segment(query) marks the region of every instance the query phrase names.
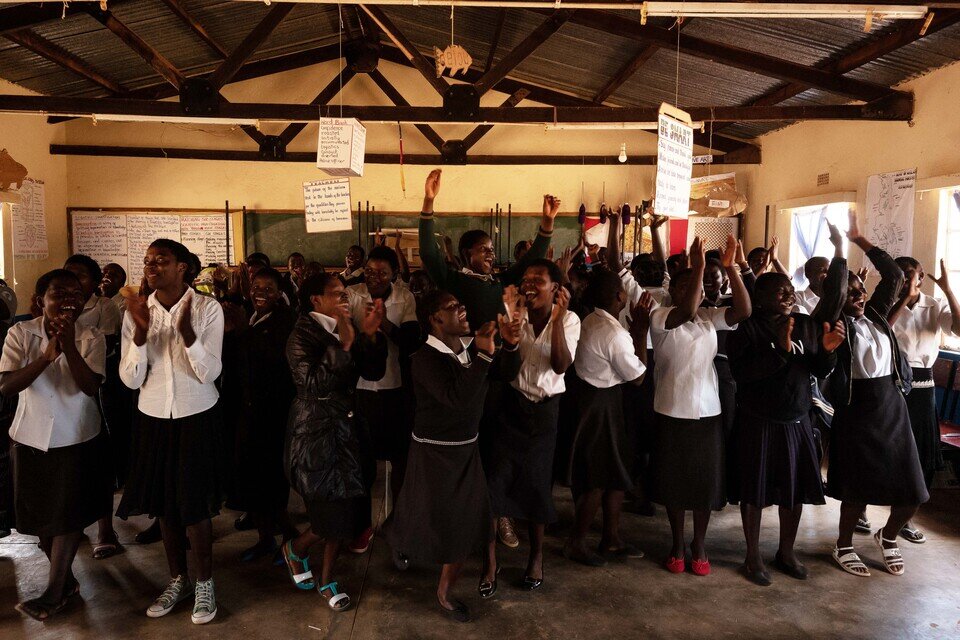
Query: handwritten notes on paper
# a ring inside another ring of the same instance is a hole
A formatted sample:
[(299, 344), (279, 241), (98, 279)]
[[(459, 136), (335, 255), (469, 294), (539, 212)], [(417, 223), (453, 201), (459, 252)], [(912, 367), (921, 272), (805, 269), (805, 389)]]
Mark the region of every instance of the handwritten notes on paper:
[(147, 250), (152, 241), (159, 238), (168, 238), (179, 242), (181, 238), (180, 231), (180, 215), (127, 215), (127, 223), (128, 267), (127, 271), (129, 281), (133, 283), (139, 283), (143, 275), (143, 260)]
[(908, 256), (912, 253), (916, 174), (916, 168), (870, 176), (867, 180), (865, 237), (873, 244), (885, 250), (893, 257)]
[(12, 204), (12, 225), (14, 258), (20, 259), (43, 260), (49, 256), (45, 218), (45, 188), (43, 182), (29, 179), (25, 179), (19, 191), (21, 198), (20, 204)]
[(232, 237), (232, 223), (225, 233), (225, 216), (221, 214), (211, 214), (209, 215), (188, 215), (180, 217), (180, 240), (190, 251), (198, 256), (203, 266), (213, 263), (224, 264), (228, 262), (227, 248), (228, 250), (227, 236)]
[(352, 230), (351, 205), (349, 178), (303, 182), (304, 206), (306, 221), (306, 232), (311, 233)]
[(658, 149), (656, 183), (656, 212), (661, 215), (679, 218), (686, 218), (689, 212), (690, 184), (692, 173), (692, 163), (693, 131), (691, 127), (661, 112), (658, 122)]
[(363, 176), (366, 131), (364, 126), (357, 120), (353, 118), (328, 118), (320, 117), (319, 122), (319, 135), (317, 157), (317, 167), (332, 176)]
[(90, 256), (102, 267), (111, 263), (116, 263), (127, 269), (127, 245), (126, 216), (122, 214), (89, 214), (89, 215), (72, 215), (73, 252)]

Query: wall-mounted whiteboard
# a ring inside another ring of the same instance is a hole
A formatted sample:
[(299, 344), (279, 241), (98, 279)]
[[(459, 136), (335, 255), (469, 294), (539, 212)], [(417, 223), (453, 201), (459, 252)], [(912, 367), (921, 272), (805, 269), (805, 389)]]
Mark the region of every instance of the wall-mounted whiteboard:
[(154, 239), (167, 238), (183, 243), (189, 250), (197, 255), (204, 266), (213, 263), (236, 263), (237, 257), (232, 247), (233, 224), (223, 212), (203, 211), (174, 211), (71, 209), (68, 213), (71, 229), (71, 252), (89, 255), (102, 266), (112, 262), (124, 266), (130, 284), (140, 283), (143, 272), (143, 261), (147, 248)]

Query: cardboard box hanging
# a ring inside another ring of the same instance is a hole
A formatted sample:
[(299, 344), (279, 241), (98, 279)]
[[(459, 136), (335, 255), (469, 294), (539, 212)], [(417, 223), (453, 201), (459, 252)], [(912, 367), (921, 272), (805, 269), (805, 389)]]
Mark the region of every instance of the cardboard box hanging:
[(365, 140), (366, 132), (365, 127), (357, 120), (353, 118), (332, 118), (320, 117), (319, 122), (319, 134), (317, 156), (317, 168), (332, 176), (362, 176), (364, 167)]

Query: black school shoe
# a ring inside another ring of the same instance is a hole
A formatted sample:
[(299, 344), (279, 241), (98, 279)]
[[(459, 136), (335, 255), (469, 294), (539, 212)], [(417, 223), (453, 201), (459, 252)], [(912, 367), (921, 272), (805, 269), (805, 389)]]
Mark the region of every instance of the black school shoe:
[(471, 621), (469, 607), (459, 600), (453, 599), (452, 602), (454, 609), (448, 609), (438, 602), (438, 605), (444, 616), (460, 623), (465, 623)]

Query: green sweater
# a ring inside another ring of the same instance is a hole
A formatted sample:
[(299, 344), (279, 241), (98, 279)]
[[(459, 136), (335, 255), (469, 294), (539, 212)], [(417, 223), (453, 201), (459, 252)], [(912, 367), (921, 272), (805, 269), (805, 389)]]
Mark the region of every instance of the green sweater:
[(552, 232), (545, 232), (541, 226), (531, 247), (521, 260), (505, 271), (492, 277), (486, 277), (476, 274), (459, 271), (447, 264), (435, 240), (435, 222), (432, 214), (421, 213), (419, 224), (419, 250), (423, 265), (438, 288), (454, 295), (466, 308), (470, 329), (475, 330), (486, 322), (497, 319), (497, 315), (504, 312), (502, 297), (505, 286), (518, 284), (528, 264), (536, 259), (545, 257), (550, 244)]

